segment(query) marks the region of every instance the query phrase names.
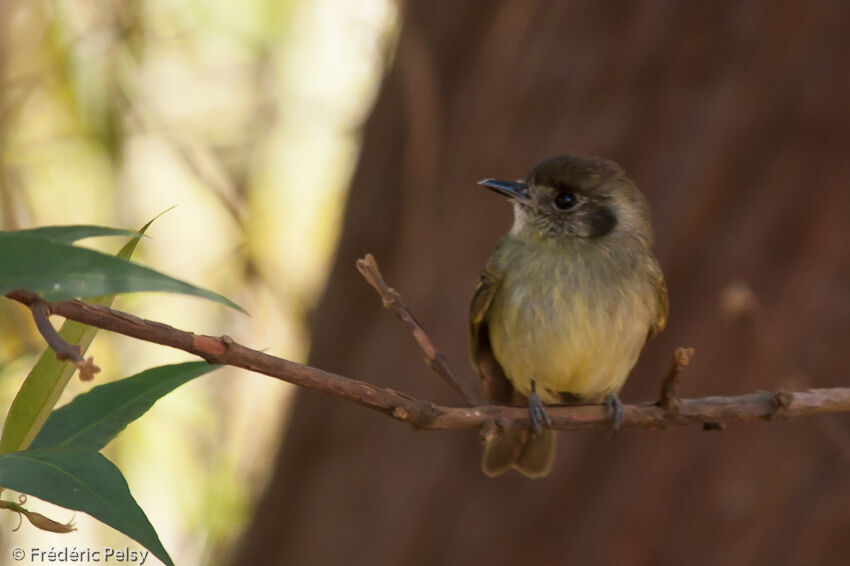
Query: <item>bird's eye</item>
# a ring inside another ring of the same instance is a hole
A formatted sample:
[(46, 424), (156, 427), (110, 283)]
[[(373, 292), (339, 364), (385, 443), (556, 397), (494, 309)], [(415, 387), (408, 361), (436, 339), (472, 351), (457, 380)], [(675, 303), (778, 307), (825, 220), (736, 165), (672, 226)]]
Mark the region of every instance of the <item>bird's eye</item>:
[(577, 200), (575, 194), (571, 192), (567, 191), (561, 191), (556, 195), (554, 199), (554, 203), (557, 208), (561, 210), (567, 210), (573, 208), (577, 204)]

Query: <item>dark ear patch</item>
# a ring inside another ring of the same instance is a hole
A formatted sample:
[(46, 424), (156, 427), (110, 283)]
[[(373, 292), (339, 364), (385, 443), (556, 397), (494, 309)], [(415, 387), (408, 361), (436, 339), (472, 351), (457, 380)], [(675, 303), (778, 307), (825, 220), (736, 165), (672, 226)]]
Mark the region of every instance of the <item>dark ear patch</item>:
[(608, 207), (604, 205), (600, 205), (591, 213), (589, 219), (590, 229), (590, 238), (600, 238), (605, 236), (611, 232), (616, 226), (618, 221), (613, 211)]

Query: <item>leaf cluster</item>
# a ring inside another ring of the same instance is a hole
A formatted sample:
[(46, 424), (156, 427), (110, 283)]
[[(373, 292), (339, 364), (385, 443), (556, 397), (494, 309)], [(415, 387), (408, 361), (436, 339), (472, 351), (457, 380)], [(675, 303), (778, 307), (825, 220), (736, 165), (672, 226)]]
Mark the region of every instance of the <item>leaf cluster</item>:
[[(56, 403), (76, 369), (73, 363), (61, 361), (49, 347), (41, 356), (21, 386), (10, 407), (0, 437), (0, 485), (90, 515), (141, 543), (166, 565), (173, 563), (150, 522), (135, 500), (120, 470), (101, 453), (102, 449), (130, 423), (142, 416), (158, 399), (187, 382), (217, 368), (203, 361), (160, 366), (92, 389), (57, 410)], [(0, 232), (0, 292), (7, 294), (21, 288), (38, 293), (46, 301), (81, 298), (108, 307), (117, 293), (149, 291), (182, 293), (212, 300), (242, 311), (241, 307), (223, 296), (130, 261), (132, 255), (152, 220), (137, 232), (89, 225), (43, 227), (30, 230)], [(59, 331), (59, 338), (73, 347), (82, 358), (98, 330), (68, 319)], [(21, 502), (0, 499), (0, 507), (26, 516), (37, 528), (65, 533), (74, 529), (24, 508)], [(130, 236), (129, 240), (114, 257), (75, 244), (80, 240), (96, 236)]]

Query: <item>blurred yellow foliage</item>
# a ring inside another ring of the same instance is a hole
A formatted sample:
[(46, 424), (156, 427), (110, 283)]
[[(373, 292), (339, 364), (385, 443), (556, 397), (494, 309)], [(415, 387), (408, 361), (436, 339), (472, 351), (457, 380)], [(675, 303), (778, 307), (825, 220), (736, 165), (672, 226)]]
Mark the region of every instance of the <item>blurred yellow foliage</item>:
[[(309, 350), (305, 319), (320, 293), (338, 232), (348, 181), (359, 149), (359, 127), (369, 109), (395, 35), (395, 5), (388, 0), (324, 0), (170, 1), (13, 0), (0, 2), (0, 229), (79, 223), (136, 228), (165, 209), (178, 205), (153, 224), (135, 257), (144, 264), (224, 294), (248, 309), (250, 318), (206, 302), (183, 297), (150, 294), (119, 297), (116, 308), (199, 333), (228, 334), (241, 342), (301, 361)], [(262, 487), (285, 422), (288, 386), (268, 378), (225, 369), (191, 383), (165, 398), (107, 448), (106, 453), (124, 472), (133, 492), (177, 564), (221, 564), (246, 521), (254, 498)], [(0, 301), (0, 411), (4, 412), (42, 346), (25, 311), (18, 305)], [(183, 353), (100, 332), (91, 350), (103, 372), (96, 383), (129, 375), (148, 367), (187, 359)], [(64, 536), (26, 527), (7, 535), (18, 519), (4, 512), (0, 554), (8, 555), (9, 547), (139, 545), (84, 516), (74, 518), (79, 531)], [(72, 513), (31, 500), (30, 508), (65, 522)], [(112, 253), (121, 246), (114, 238), (83, 243)], [(92, 386), (74, 380), (59, 404)]]

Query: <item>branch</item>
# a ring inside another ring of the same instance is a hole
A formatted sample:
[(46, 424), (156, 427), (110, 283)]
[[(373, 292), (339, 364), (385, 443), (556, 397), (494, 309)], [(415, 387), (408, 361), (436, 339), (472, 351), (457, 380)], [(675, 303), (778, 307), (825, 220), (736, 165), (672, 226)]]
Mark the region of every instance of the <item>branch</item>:
[(445, 380), (465, 401), (470, 406), (482, 404), (482, 400), (477, 393), (473, 391), (468, 382), (459, 380), (451, 370), (444, 355), (437, 350), (415, 318), (410, 312), (399, 293), (387, 285), (380, 272), (376, 261), (370, 253), (362, 259), (357, 260), (356, 265), (361, 274), (380, 296), (384, 307), (392, 312), (407, 326), (417, 343), (426, 355), (426, 364)]
[[(530, 427), (527, 407), (484, 405), (472, 407), (445, 407), (411, 397), (395, 390), (383, 388), (273, 356), (240, 345), (228, 336), (217, 337), (198, 335), (102, 306), (89, 304), (76, 300), (45, 302), (50, 313), (134, 338), (179, 349), (202, 358), (210, 363), (228, 365), (267, 375), (376, 410), (421, 429), (473, 429), (492, 428), (494, 423), (501, 427)], [(700, 424), (714, 426), (719, 422), (770, 420), (825, 413), (850, 412), (850, 387), (790, 392), (763, 392), (732, 397), (708, 397), (696, 399), (678, 399), (678, 412), (672, 413), (655, 404), (625, 405), (622, 427), (643, 428), (662, 428), (672, 425)], [(551, 406), (546, 409), (554, 429), (609, 428), (610, 420), (605, 407), (601, 405), (587, 406)], [(7, 293), (7, 297), (29, 306), (44, 300), (34, 292), (20, 289)]]
[(80, 372), (80, 380), (89, 381), (93, 379), (95, 374), (100, 372), (100, 368), (94, 364), (92, 356), (87, 359), (82, 357), (80, 346), (72, 345), (65, 341), (48, 320), (51, 312), (49, 303), (37, 296), (36, 300), (32, 301), (29, 306), (36, 327), (49, 347), (55, 352), (58, 361), (72, 361)]
[(678, 382), (681, 371), (687, 367), (694, 352), (694, 348), (680, 348), (675, 349), (668, 373), (663, 380), (658, 404), (666, 410), (671, 411), (677, 410), (677, 401), (676, 396), (678, 389)]

